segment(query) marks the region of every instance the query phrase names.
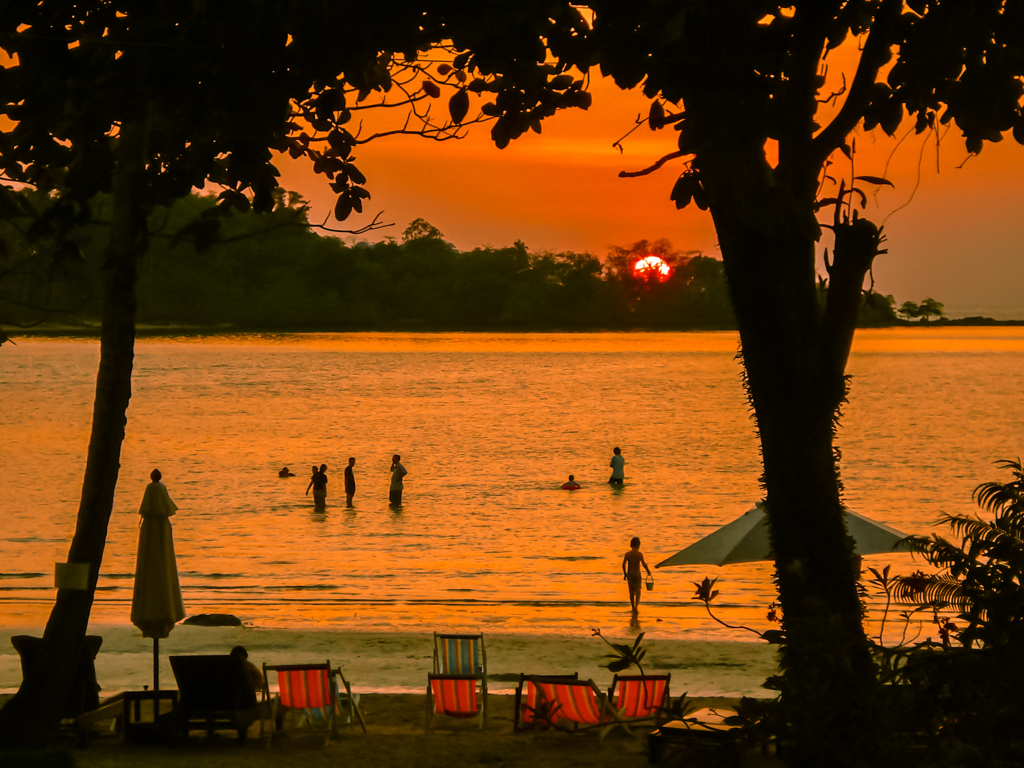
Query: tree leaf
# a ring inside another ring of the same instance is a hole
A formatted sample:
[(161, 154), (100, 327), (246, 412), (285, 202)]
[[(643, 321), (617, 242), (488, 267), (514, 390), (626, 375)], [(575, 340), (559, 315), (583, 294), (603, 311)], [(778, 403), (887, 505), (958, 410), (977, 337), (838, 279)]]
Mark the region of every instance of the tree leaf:
[(620, 672), (630, 667), (632, 662), (627, 659), (620, 659), (604, 665), (608, 670), (614, 673)]
[(449, 101), (449, 112), (453, 123), (457, 124), (461, 124), (467, 115), (469, 108), (469, 99), (468, 92), (464, 89), (458, 89)]
[(343, 221), (348, 218), (352, 211), (352, 204), (345, 194), (339, 196), (335, 208), (334, 213), (336, 220)]
[(651, 130), (657, 130), (665, 126), (665, 122), (664, 120), (665, 116), (664, 109), (660, 101), (656, 100), (652, 102), (649, 114), (648, 122)]
[(886, 185), (894, 188), (895, 186), (892, 182), (883, 177), (864, 175), (854, 176), (854, 180), (862, 180), (873, 184), (882, 185)]

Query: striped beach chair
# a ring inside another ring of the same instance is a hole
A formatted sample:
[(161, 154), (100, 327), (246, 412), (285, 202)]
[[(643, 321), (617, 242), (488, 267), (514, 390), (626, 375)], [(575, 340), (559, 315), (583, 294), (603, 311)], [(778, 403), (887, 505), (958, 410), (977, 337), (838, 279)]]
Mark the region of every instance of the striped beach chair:
[(570, 681), (578, 681), (578, 672), (570, 675), (548, 676), (529, 676), (521, 674), (516, 690), (516, 695), (514, 713), (513, 731), (545, 729), (550, 728), (551, 724), (547, 716), (550, 706), (541, 706), (543, 695), (539, 687), (539, 682)]
[(427, 705), (425, 729), (428, 733), (434, 729), (434, 719), (436, 715), (458, 718), (470, 718), (475, 716), (479, 718), (479, 727), (483, 730), (486, 726), (486, 692), (480, 675), (449, 675), (432, 673), (428, 675), (427, 696)]
[(670, 699), (669, 687), (671, 675), (615, 675), (607, 696), (623, 719), (633, 722), (640, 721), (652, 721), (656, 723), (665, 718), (665, 712)]
[(451, 675), (474, 675), (486, 677), (487, 671), (484, 639), (482, 634), (443, 634), (434, 632), (434, 674)]
[[(332, 669), (329, 661), (324, 664), (294, 665), (263, 665), (264, 681), (264, 700), (270, 700), (268, 672), (276, 672), (279, 692), (272, 700), (271, 715), (278, 728), (283, 728), (285, 719), (289, 712), (302, 711), (309, 725), (315, 725), (318, 720), (326, 727), (325, 747), (330, 741), (331, 736), (336, 734), (339, 711), (337, 690)], [(264, 734), (261, 720), (261, 732), (268, 747), (272, 742), (273, 729), (268, 728)], [(317, 711), (320, 716), (309, 716), (312, 711)]]
[(533, 710), (533, 723), (535, 727), (542, 727), (546, 724), (550, 727), (561, 730), (571, 731), (599, 729), (599, 740), (603, 739), (612, 728), (620, 726), (629, 734), (628, 724), (611, 704), (607, 696), (590, 680), (583, 681), (570, 679), (552, 680), (526, 676), (526, 682), (535, 686), (539, 694), (536, 705)]
[[(365, 721), (358, 704), (360, 694), (353, 694), (350, 683), (345, 679), (339, 667), (334, 669), (336, 697), (338, 724), (345, 723), (351, 729), (357, 719), (363, 731), (367, 732)], [(307, 708), (299, 725), (304, 723), (315, 726), (326, 723), (331, 714), (331, 707)]]

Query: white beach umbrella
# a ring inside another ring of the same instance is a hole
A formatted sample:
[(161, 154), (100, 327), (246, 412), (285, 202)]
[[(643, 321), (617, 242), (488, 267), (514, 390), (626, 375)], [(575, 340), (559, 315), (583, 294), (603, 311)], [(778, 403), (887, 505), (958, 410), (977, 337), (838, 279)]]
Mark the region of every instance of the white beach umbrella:
[[(773, 559), (770, 546), (766, 516), (763, 502), (759, 502), (740, 517), (659, 563), (655, 567), (687, 565), (725, 565), (734, 563), (753, 562)], [(848, 510), (844, 510), (848, 533), (854, 539), (856, 553), (861, 555), (887, 553), (894, 551), (904, 534), (884, 524), (876, 522)]]
[(154, 481), (147, 486), (140, 508), (141, 522), (131, 614), (131, 622), (143, 631), (143, 636), (154, 639), (154, 690), (159, 690), (159, 639), (168, 637), (175, 624), (185, 617), (177, 570), (172, 531), (169, 517), (174, 515), (177, 509), (163, 484), (159, 482), (159, 474), (155, 474)]

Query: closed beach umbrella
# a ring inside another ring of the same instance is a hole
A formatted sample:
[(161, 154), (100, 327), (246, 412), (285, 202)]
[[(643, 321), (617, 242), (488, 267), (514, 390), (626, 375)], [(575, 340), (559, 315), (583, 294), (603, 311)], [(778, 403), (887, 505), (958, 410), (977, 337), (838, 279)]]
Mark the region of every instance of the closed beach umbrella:
[(142, 630), (143, 636), (154, 639), (154, 690), (159, 690), (159, 639), (167, 637), (175, 624), (185, 617), (177, 570), (170, 517), (178, 510), (160, 479), (159, 470), (152, 472), (153, 482), (147, 486), (140, 508), (141, 522), (131, 614), (131, 622)]
[[(758, 502), (754, 507), (738, 518), (656, 565), (655, 567), (687, 565), (725, 565), (734, 563), (753, 562), (773, 559), (769, 540), (766, 515), (763, 502)], [(848, 533), (854, 539), (856, 553), (861, 555), (893, 552), (905, 534), (848, 510), (844, 510)]]

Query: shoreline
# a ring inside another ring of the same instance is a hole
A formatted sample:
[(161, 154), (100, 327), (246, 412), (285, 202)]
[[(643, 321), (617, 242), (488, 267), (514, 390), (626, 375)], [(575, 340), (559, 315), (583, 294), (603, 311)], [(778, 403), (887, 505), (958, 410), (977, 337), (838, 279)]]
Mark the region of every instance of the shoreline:
[[(345, 632), (318, 630), (266, 630), (243, 627), (178, 626), (160, 644), (160, 687), (172, 687), (174, 678), (167, 658), (175, 654), (226, 654), (234, 645), (244, 645), (253, 664), (280, 664), (329, 661), (340, 668), (355, 691), (364, 694), (423, 694), (434, 656), (432, 632)], [(649, 674), (671, 672), (673, 696), (686, 692), (696, 697), (766, 696), (762, 683), (777, 671), (776, 648), (765, 643), (722, 640), (680, 640), (647, 637), (642, 643), (647, 652), (643, 670)], [(500, 695), (514, 692), (520, 674), (562, 674), (575, 672), (607, 689), (614, 675), (602, 666), (611, 650), (599, 637), (579, 634), (569, 636), (492, 633), (484, 631), (490, 692)], [(93, 625), (88, 632), (104, 638), (95, 665), (102, 696), (122, 690), (139, 689), (152, 683), (153, 641), (142, 637), (136, 628)], [(11, 635), (42, 633), (4, 628), (0, 635), (0, 692), (12, 693), (21, 683), (20, 659), (10, 643)], [(636, 637), (618, 633), (606, 635), (611, 642), (633, 642)], [(452, 627), (436, 627), (439, 632), (460, 631)]]
[[(264, 327), (223, 324), (209, 326), (169, 324), (165, 325), (141, 324), (135, 328), (138, 337), (185, 336), (281, 335), (316, 334), (491, 334), (572, 334), (617, 333), (671, 333), (736, 332), (737, 328), (711, 324), (685, 327), (597, 327), (589, 328), (567, 327), (544, 328), (530, 327), (497, 328), (401, 327), (390, 328), (370, 327)], [(977, 315), (958, 318), (942, 318), (927, 322), (902, 321), (886, 325), (873, 324), (858, 326), (857, 330), (909, 329), (915, 328), (936, 329), (955, 327), (1024, 327), (1024, 319), (1001, 319)], [(29, 328), (8, 327), (7, 336), (58, 338), (99, 338), (101, 327), (97, 320), (80, 325), (60, 324), (34, 326)]]

